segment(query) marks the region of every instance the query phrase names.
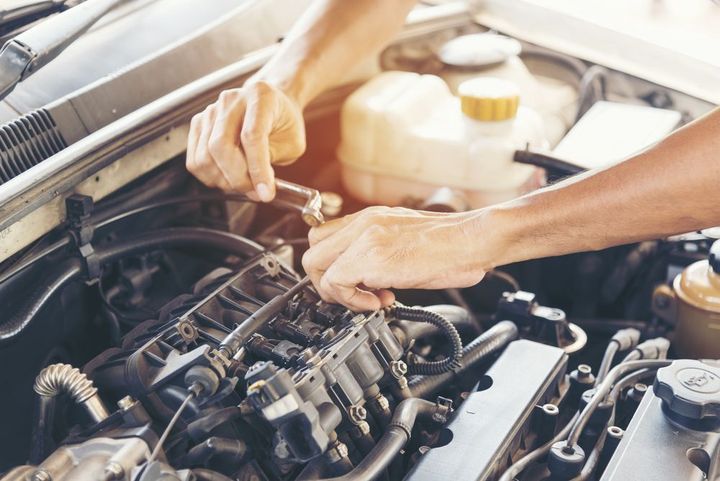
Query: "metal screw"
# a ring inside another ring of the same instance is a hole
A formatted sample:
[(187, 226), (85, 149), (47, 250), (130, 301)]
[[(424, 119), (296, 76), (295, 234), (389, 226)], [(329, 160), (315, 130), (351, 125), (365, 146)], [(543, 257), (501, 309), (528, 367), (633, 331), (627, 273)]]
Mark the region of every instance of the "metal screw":
[(608, 435), (616, 439), (620, 439), (622, 438), (624, 434), (624, 430), (617, 426), (611, 426), (607, 428), (607, 431)]
[(542, 409), (545, 414), (551, 416), (555, 416), (559, 414), (559, 410), (557, 406), (551, 403), (547, 403), (542, 406)]

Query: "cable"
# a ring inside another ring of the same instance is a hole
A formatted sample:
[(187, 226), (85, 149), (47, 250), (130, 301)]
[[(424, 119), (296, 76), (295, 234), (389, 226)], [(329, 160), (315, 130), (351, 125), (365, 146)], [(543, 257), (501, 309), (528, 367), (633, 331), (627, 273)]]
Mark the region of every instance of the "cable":
[(550, 440), (538, 448), (525, 455), (508, 468), (498, 480), (499, 481), (511, 481), (531, 464), (546, 455), (550, 450), (554, 444), (562, 440), (568, 435), (573, 424), (577, 419), (580, 413), (576, 413), (572, 419), (565, 425), (563, 429), (559, 432)]
[(394, 308), (394, 316), (399, 319), (410, 321), (424, 322), (432, 324), (440, 328), (451, 343), (452, 347), (452, 353), (445, 358), (439, 361), (427, 362), (412, 362), (408, 367), (409, 374), (432, 375), (437, 375), (452, 371), (460, 366), (463, 353), (463, 348), (461, 339), (454, 325), (444, 317), (438, 313), (422, 309), (406, 307), (399, 305)]
[(163, 433), (159, 439), (146, 463), (146, 466), (150, 465), (157, 457), (164, 443), (183, 412), (193, 397), (202, 390), (201, 389), (198, 384), (193, 391), (193, 387), (181, 404), (178, 409), (169, 422)]
[(611, 340), (607, 346), (600, 365), (597, 372), (595, 382), (596, 387), (607, 375), (611, 367), (613, 360), (619, 349), (619, 344), (615, 340)]
[(518, 336), (518, 327), (510, 321), (502, 321), (479, 336), (463, 349), (462, 366), (456, 370), (433, 376), (417, 376), (410, 379), (408, 385), (413, 396), (423, 398), (435, 393), (440, 387), (457, 376), (470, 369), (505, 347)]
[(619, 364), (610, 371), (605, 379), (595, 388), (595, 392), (593, 396), (586, 406), (581, 412), (578, 418), (575, 422), (567, 439), (567, 447), (572, 449), (577, 443), (583, 430), (589, 421), (591, 416), (600, 404), (610, 392), (613, 385), (617, 380), (629, 372), (642, 369), (654, 369), (664, 367), (670, 365), (672, 361), (668, 360), (639, 360)]
[(610, 369), (613, 360), (618, 351), (626, 351), (630, 349), (634, 349), (638, 344), (641, 334), (639, 330), (630, 328), (620, 330), (615, 333), (607, 347), (596, 376), (595, 387), (602, 382)]

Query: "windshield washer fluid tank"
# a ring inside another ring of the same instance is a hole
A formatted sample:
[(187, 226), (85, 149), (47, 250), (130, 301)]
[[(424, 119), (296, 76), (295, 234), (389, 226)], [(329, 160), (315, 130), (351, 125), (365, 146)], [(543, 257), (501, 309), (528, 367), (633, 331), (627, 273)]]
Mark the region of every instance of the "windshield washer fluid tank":
[(448, 187), (463, 193), (474, 208), (508, 200), (541, 186), (544, 180), (542, 172), (534, 167), (512, 162), (514, 150), (529, 146), (539, 149), (547, 148), (541, 117), (535, 111), (520, 104), (518, 89), (512, 82), (495, 78), (481, 77), (466, 81), (459, 87), (459, 98), (454, 96), (441, 78), (431, 75), (421, 75), (409, 72), (386, 72), (374, 78), (351, 95), (344, 104), (341, 116), (342, 141), (338, 152), (342, 167), (343, 183), (352, 195), (369, 204), (401, 205), (428, 198), (441, 187)]

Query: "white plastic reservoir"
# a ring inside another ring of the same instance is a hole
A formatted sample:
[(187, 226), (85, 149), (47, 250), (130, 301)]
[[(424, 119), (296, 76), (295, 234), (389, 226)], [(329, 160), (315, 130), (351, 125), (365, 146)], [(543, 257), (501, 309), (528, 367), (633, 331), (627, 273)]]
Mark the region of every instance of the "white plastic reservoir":
[(443, 80), (436, 76), (402, 72), (386, 72), (374, 78), (351, 95), (343, 106), (341, 117), (342, 139), (338, 154), (341, 162), (343, 183), (352, 195), (369, 204), (400, 205), (412, 200), (425, 200), (440, 188), (447, 187), (463, 192), (472, 207), (479, 207), (507, 200), (539, 187), (544, 179), (541, 171), (531, 166), (513, 163), (512, 157), (515, 150), (524, 148), (528, 143), (534, 149), (544, 149), (548, 146), (540, 116), (531, 109), (520, 105), (518, 89), (512, 82), (490, 77), (481, 77), (464, 82), (459, 88), (459, 98), (453, 95)]

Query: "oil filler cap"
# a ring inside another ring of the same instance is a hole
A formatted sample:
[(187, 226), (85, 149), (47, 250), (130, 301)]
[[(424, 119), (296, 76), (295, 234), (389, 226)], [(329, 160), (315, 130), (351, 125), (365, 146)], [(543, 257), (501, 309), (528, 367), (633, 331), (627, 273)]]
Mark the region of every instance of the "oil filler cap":
[(720, 418), (720, 367), (708, 364), (695, 360), (676, 360), (670, 365), (659, 370), (654, 385), (654, 394), (662, 400), (666, 414), (671, 415), (677, 415), (681, 420), (709, 422), (715, 424)]

